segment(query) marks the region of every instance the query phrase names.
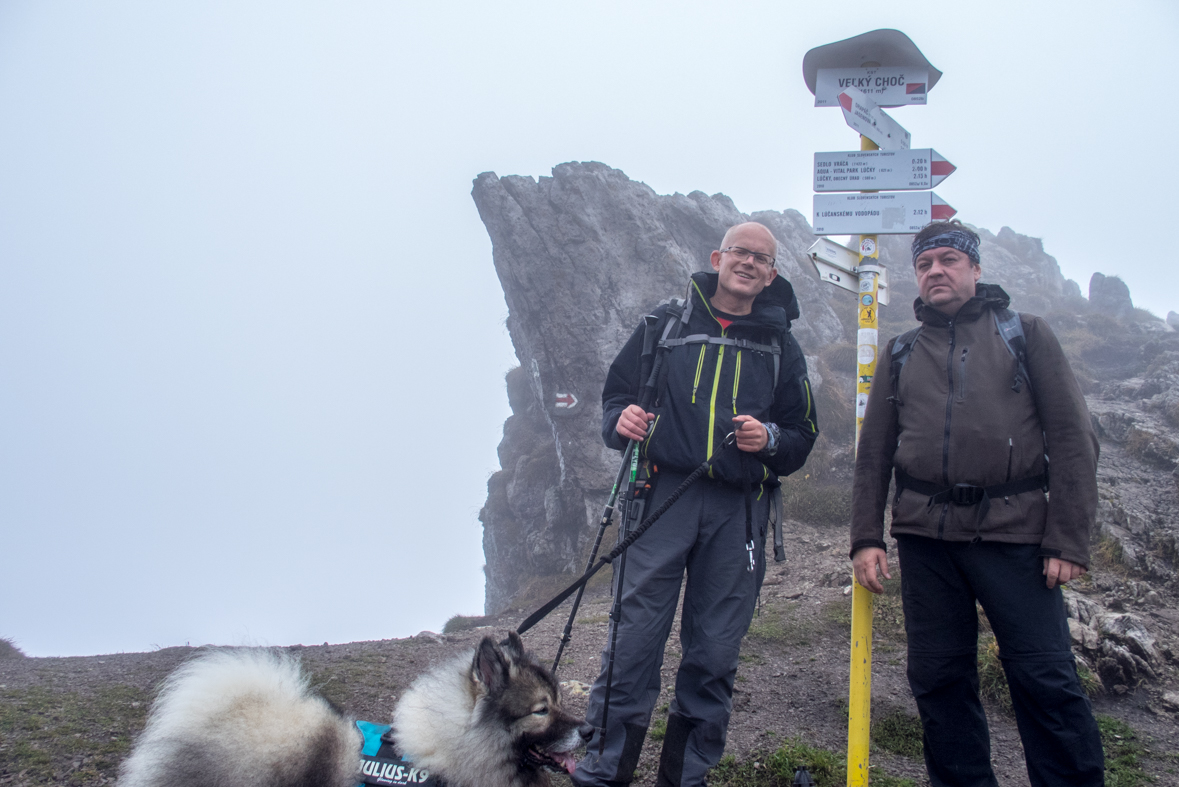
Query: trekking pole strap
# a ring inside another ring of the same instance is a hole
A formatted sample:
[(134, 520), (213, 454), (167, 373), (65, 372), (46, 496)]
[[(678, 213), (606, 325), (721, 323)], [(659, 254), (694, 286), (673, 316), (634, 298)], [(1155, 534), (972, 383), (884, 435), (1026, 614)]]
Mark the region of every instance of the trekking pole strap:
[(773, 535), (774, 557), (775, 562), (783, 562), (786, 558), (783, 535), (783, 523), (784, 509), (781, 485), (774, 489), (771, 498), (771, 509), (773, 513)]
[(748, 555), (748, 562), (747, 571), (751, 573), (755, 571), (756, 566), (755, 551), (755, 543), (753, 537), (752, 514), (752, 485), (746, 468), (746, 458), (743, 453), (740, 458), (740, 464), (742, 471), (745, 514), (746, 548)]

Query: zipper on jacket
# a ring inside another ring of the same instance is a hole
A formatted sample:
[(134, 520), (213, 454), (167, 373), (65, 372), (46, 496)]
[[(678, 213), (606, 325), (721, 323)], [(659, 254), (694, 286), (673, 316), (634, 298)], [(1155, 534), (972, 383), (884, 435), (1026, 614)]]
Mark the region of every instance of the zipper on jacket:
[(741, 371), (742, 351), (738, 350), (736, 357), (734, 377), (732, 393), (732, 411), (735, 416), (737, 413), (737, 398)]
[[(718, 394), (725, 346), (719, 344), (716, 361), (712, 393), (710, 402), (707, 447), (707, 457), (711, 457), (713, 453), (716, 417), (716, 400)], [(713, 478), (711, 467), (709, 473)], [(722, 338), (724, 333), (722, 330)]]
[(705, 351), (709, 344), (705, 343), (701, 345), (695, 377), (692, 390), (691, 403), (695, 404), (696, 398), (696, 394), (702, 373), (702, 369), (705, 357)]
[[(955, 394), (953, 361), (956, 338), (954, 321), (950, 320), (948, 326), (950, 335), (947, 362), (947, 371), (948, 389), (943, 439), (943, 484), (948, 487), (949, 483), (948, 467), (949, 463), (949, 447), (950, 441), (952, 408)], [(947, 516), (949, 503), (944, 503), (938, 526), (938, 539), (943, 538), (945, 521)]]
[(804, 416), (804, 421), (809, 424), (813, 434), (817, 432), (817, 427), (814, 422), (812, 417), (813, 409), (813, 403), (812, 392), (809, 383), (809, 379), (803, 378), (803, 385), (807, 406)]
[(964, 347), (961, 352), (959, 364), (958, 390), (956, 398), (959, 402), (965, 401), (966, 377), (966, 364), (969, 347)]
[(948, 326), (950, 335), (949, 342), (949, 349), (947, 363), (947, 371), (948, 391), (945, 418), (943, 442), (943, 484), (948, 487), (950, 482), (948, 473), (952, 407), (955, 393), (953, 359), (956, 339), (954, 321), (949, 321)]
[(1010, 482), (1011, 478), (1013, 459), (1013, 438), (1009, 436), (1009, 455), (1005, 482)]

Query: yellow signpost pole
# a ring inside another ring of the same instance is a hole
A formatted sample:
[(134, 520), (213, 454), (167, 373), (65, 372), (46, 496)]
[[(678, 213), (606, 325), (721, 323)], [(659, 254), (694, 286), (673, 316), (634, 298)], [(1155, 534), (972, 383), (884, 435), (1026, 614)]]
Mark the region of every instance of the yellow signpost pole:
[[(942, 76), (903, 32), (890, 29), (881, 29), (810, 49), (803, 58), (803, 78), (816, 100), (815, 106), (842, 106), (845, 122), (854, 129), (871, 135), (888, 146), (908, 148), (909, 134), (880, 108), (925, 103), (925, 96)], [(859, 249), (846, 248), (823, 237), (811, 247), (810, 255), (821, 280), (857, 294), (858, 323), (857, 338), (858, 373), (856, 391), (856, 450), (878, 358), (878, 311), (881, 293), (888, 297), (886, 270), (880, 265), (877, 235), (859, 235)], [(853, 578), (847, 772), (848, 787), (867, 787), (869, 780), (869, 753), (871, 697), (872, 595)], [(884, 188), (915, 189), (917, 184), (879, 177), (884, 172), (821, 163), (816, 153), (815, 191), (840, 191), (838, 180), (850, 185), (852, 172), (858, 184), (894, 183)], [(864, 70), (854, 76), (865, 83), (883, 64), (904, 69), (910, 79), (901, 78), (904, 93), (892, 93), (876, 79), (870, 97), (847, 88), (846, 71)], [(824, 236), (838, 225), (844, 232), (874, 225), (830, 220), (852, 213), (827, 212), (821, 226), (818, 196), (815, 203), (815, 232)], [(879, 145), (861, 134), (861, 151), (879, 151)], [(928, 170), (912, 165), (914, 173), (934, 175), (931, 150)], [(954, 169), (941, 159), (942, 179)], [(873, 96), (885, 96), (878, 106)]]
[[(852, 593), (851, 652), (848, 730), (847, 785), (851, 787), (867, 787), (869, 780), (869, 750), (871, 707), (872, 594), (853, 579)], [(859, 240), (860, 261), (857, 271), (859, 279), (857, 346), (858, 366), (856, 405), (856, 449), (876, 364), (878, 341), (879, 250), (876, 235), (860, 235)], [(878, 150), (878, 145), (861, 135), (861, 150)]]

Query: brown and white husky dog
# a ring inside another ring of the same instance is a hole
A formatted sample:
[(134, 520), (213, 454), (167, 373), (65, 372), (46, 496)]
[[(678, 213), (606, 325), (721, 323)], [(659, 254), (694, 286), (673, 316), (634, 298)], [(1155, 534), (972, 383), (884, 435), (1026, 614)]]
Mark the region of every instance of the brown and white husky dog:
[[(360, 781), (362, 737), (354, 724), (311, 690), (296, 658), (270, 650), (221, 650), (188, 661), (167, 678), (131, 755), (122, 765), (119, 785), (130, 787), (352, 787)], [(477, 648), (429, 671), (414, 682), (396, 705), (390, 734), (400, 754), (450, 787), (532, 787), (547, 784), (546, 770), (573, 772), (574, 751), (593, 728), (562, 708), (558, 684), (551, 673), (526, 651), (514, 631), (501, 645), (486, 636)]]

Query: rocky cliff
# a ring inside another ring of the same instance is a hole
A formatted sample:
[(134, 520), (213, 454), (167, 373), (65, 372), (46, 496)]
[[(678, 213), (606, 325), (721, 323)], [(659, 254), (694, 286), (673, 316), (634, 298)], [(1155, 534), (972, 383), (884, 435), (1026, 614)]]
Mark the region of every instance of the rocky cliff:
[[(520, 365), (506, 376), (511, 412), (498, 450), (502, 469), (490, 478), (488, 499), (481, 513), (486, 561), (486, 607), (489, 614), (529, 603), (583, 565), (620, 458), (600, 441), (600, 390), (610, 361), (644, 314), (669, 297), (682, 296), (689, 273), (704, 269), (727, 227), (750, 218), (766, 224), (779, 240), (778, 269), (795, 287), (803, 313), (793, 330), (808, 358), (823, 434), (808, 465), (785, 485), (790, 517), (837, 527), (846, 522), (852, 445), (855, 315), (853, 294), (820, 284), (804, 252), (815, 239), (807, 220), (795, 210), (742, 213), (727, 196), (700, 193), (663, 195), (601, 163), (563, 163), (542, 179), (482, 173), (474, 182), (473, 197), (493, 244), (493, 259), (509, 310), (507, 323)], [(1066, 279), (1040, 242), (1004, 227), (996, 234), (981, 228), (984, 280), (1000, 284), (1012, 295), (1014, 308), (1045, 316), (1057, 331), (1083, 384), (1102, 439), (1100, 532), (1094, 535), (1103, 558), (1119, 569), (1105, 578), (1113, 607), (1161, 602), (1160, 591), (1174, 592), (1179, 499), (1173, 474), (1179, 459), (1179, 334), (1165, 322), (1133, 306), (1127, 287), (1117, 278), (1094, 274), (1087, 299), (1075, 282)], [(885, 236), (880, 259), (889, 268), (893, 300), (881, 312), (881, 340), (914, 326), (911, 304), (917, 293), (908, 251), (910, 236)]]

